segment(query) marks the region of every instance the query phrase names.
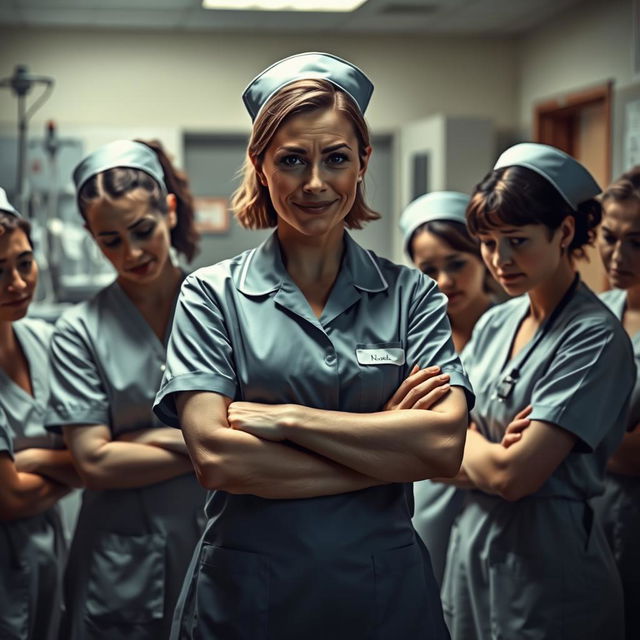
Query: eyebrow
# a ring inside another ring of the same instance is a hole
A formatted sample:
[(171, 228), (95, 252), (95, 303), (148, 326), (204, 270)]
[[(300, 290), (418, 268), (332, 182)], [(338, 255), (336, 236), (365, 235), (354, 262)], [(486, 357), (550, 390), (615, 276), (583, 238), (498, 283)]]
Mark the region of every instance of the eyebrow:
[[(33, 256), (33, 251), (29, 250), (21, 253), (16, 257), (19, 259), (26, 257), (30, 257)], [(3, 263), (7, 262), (7, 259), (0, 259), (0, 263)]]
[[(640, 230), (638, 231), (633, 231), (622, 235), (628, 236), (626, 237), (633, 236), (640, 236)], [(602, 230), (611, 234), (615, 235), (615, 232), (613, 231), (609, 228), (604, 225), (601, 226)]]
[[(135, 228), (142, 223), (149, 219), (146, 217), (142, 217), (127, 227), (128, 231)], [(117, 235), (120, 233), (116, 231), (105, 231), (97, 234), (99, 236), (104, 236)]]
[[(344, 148), (351, 150), (353, 149), (347, 144), (345, 143), (336, 143), (338, 144), (331, 145), (322, 149), (320, 153), (329, 153), (335, 151), (339, 149)], [(280, 149), (295, 153), (304, 154), (308, 152), (305, 148), (292, 145), (285, 145)]]

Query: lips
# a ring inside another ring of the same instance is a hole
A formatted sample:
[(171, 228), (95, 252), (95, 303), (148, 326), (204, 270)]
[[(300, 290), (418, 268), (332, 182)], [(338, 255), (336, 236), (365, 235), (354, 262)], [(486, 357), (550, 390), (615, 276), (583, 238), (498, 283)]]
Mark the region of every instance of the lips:
[(333, 201), (311, 202), (300, 202), (294, 203), (296, 207), (306, 212), (313, 213), (320, 213), (324, 211), (334, 204), (338, 200), (331, 200)]
[(516, 281), (524, 276), (524, 274), (519, 273), (515, 274), (498, 274), (498, 280), (503, 283), (508, 285)]
[(153, 261), (150, 260), (142, 264), (127, 269), (128, 272), (140, 275), (144, 274), (148, 272)]
[(2, 303), (1, 307), (2, 306), (9, 307), (18, 307), (26, 303), (28, 303), (32, 296), (28, 295), (17, 299)]

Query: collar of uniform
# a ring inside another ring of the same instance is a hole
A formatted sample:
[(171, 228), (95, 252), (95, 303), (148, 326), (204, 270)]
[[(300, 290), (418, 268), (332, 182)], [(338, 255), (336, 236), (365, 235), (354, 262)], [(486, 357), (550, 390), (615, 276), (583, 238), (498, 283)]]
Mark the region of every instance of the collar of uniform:
[[(276, 231), (259, 246), (245, 254), (241, 266), (236, 286), (243, 294), (251, 296), (262, 296), (279, 289), (287, 275), (282, 259)], [(379, 292), (388, 288), (388, 284), (383, 275), (377, 263), (371, 253), (361, 247), (351, 238), (349, 234), (345, 232), (345, 254), (343, 260), (343, 268), (347, 271), (354, 286), (368, 292)]]

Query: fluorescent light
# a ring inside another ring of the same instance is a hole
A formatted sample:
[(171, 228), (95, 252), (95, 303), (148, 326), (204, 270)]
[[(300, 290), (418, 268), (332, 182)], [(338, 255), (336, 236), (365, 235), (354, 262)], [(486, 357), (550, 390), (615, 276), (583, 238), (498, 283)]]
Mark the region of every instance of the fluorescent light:
[(272, 11), (311, 12), (352, 12), (366, 2), (366, 0), (202, 0), (203, 9), (234, 10)]

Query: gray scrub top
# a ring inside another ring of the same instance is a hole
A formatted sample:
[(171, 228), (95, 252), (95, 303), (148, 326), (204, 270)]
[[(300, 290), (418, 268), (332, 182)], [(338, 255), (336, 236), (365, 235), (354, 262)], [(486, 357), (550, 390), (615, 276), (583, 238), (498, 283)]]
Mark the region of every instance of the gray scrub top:
[[(529, 296), (520, 296), (491, 309), (481, 318), (465, 351), (465, 365), (478, 397), (472, 416), (482, 434), (492, 442), (500, 442), (505, 428), (517, 413), (529, 404), (533, 407), (530, 419), (552, 423), (574, 434), (578, 439), (573, 450), (537, 492), (538, 496), (559, 496), (585, 500), (602, 491), (602, 478), (607, 459), (619, 444), (623, 434), (623, 424), (636, 374), (630, 341), (615, 317), (584, 284), (580, 283), (574, 295), (549, 332), (541, 341), (520, 372), (520, 377), (509, 398), (502, 402), (496, 396), (496, 388), (513, 367), (518, 365), (526, 351), (526, 347), (509, 361), (509, 354), (516, 331), (529, 310)], [(581, 455), (587, 451), (594, 455)]]
[(52, 341), (52, 355), (55, 365), (52, 372), (51, 399), (47, 416), (47, 428), (60, 431), (62, 425), (100, 424), (108, 426), (114, 438), (123, 433), (139, 429), (163, 426), (152, 413), (151, 406), (165, 367), (165, 347), (118, 284), (114, 282), (91, 299), (68, 310), (58, 321)]
[(33, 394), (31, 395), (12, 381), (4, 371), (0, 368), (0, 407), (4, 409), (12, 439), (14, 451), (30, 448), (53, 448), (53, 439), (44, 426), (46, 409), (49, 398), (49, 345), (53, 329), (51, 325), (41, 320), (26, 318), (13, 324), (14, 332), (28, 362)]
[[(601, 294), (600, 298), (611, 310), (620, 321), (622, 321), (626, 305), (626, 291), (618, 289), (612, 289)], [(630, 399), (627, 428), (631, 430), (640, 422), (640, 377), (636, 379), (636, 383)], [(631, 339), (637, 369), (640, 371), (640, 332), (637, 332)]]
[[(66, 545), (57, 505), (35, 516), (0, 523), (0, 631), (0, 638), (12, 637), (52, 640), (57, 637), (61, 606), (61, 581)], [(13, 457), (14, 452), (29, 448), (53, 448), (53, 437), (45, 431), (44, 420), (49, 394), (49, 360), (48, 353), (52, 327), (44, 321), (27, 318), (13, 323), (13, 330), (28, 362), (33, 393), (33, 397), (17, 384), (0, 368), (0, 451), (6, 451)]]
[[(358, 246), (346, 232), (342, 266), (320, 318), (316, 317), (283, 265), (276, 232), (260, 246), (237, 257), (199, 270), (184, 280), (168, 348), (167, 371), (154, 408), (165, 423), (178, 427), (174, 393), (189, 390), (209, 390), (233, 399), (274, 404), (295, 403), (317, 408), (353, 412), (378, 412), (416, 363), (421, 367), (438, 364), (451, 378), (451, 384), (465, 388), (471, 407), (473, 394), (453, 346), (445, 300), (433, 281), (416, 270), (393, 264)], [(231, 637), (229, 629), (245, 629), (232, 637), (261, 637), (296, 638), (366, 638), (387, 628), (388, 637), (419, 638), (432, 631), (434, 638), (445, 637), (437, 589), (411, 524), (412, 485), (391, 484), (343, 494), (306, 499), (275, 500), (211, 491), (207, 506), (209, 519), (199, 562), (192, 566), (193, 589), (183, 593), (186, 628), (195, 614), (201, 622), (219, 616), (218, 624), (198, 630), (213, 639)], [(260, 580), (231, 592), (224, 567), (243, 567), (263, 577), (262, 565), (268, 566), (269, 587)], [(235, 611), (235, 602), (252, 602), (262, 607), (267, 590), (269, 605), (265, 620)], [(392, 607), (374, 605), (372, 556), (376, 567), (375, 583), (384, 590), (377, 595), (385, 604), (402, 587), (407, 593)], [(188, 605), (194, 599), (201, 600), (197, 615)], [(215, 604), (222, 595), (229, 606), (217, 608)]]

